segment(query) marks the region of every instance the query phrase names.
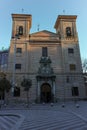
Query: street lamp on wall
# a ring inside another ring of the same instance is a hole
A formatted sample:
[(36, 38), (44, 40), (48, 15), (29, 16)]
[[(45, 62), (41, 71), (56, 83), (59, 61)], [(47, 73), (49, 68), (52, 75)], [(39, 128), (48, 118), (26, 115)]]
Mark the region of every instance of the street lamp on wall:
[(13, 69), (12, 82), (12, 92), (14, 95), (14, 90), (16, 82), (15, 81), (15, 69), (16, 57), (16, 47), (17, 39), (20, 39), (18, 34), (16, 34), (14, 38), (13, 36), (14, 42), (14, 46), (13, 59)]

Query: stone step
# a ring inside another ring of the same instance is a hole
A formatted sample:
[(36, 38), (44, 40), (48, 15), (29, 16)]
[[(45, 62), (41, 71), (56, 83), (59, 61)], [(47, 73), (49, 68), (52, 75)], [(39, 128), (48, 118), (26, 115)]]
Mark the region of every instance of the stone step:
[(76, 126), (79, 127), (77, 126), (81, 127), (79, 126), (84, 126), (85, 124), (82, 120), (72, 116), (72, 118), (67, 120), (66, 119), (65, 117), (62, 121), (62, 118), (61, 120), (53, 119), (51, 119), (48, 118), (39, 120), (34, 121), (36, 120), (32, 120), (28, 119), (30, 120), (25, 120), (22, 125), (20, 129), (24, 130), (28, 129), (35, 130), (33, 129), (38, 130), (53, 130), (57, 128), (59, 129), (63, 129), (63, 128), (67, 130), (67, 129), (71, 127), (74, 128), (72, 127), (76, 128)]
[(64, 124), (60, 126), (58, 126), (58, 129), (62, 130), (60, 129), (67, 130), (75, 130), (76, 128), (80, 128), (82, 126), (86, 125), (86, 123), (79, 121), (75, 122), (69, 122), (68, 124)]
[[(29, 129), (32, 130), (55, 130), (59, 129), (60, 130), (76, 130), (76, 128), (81, 128), (80, 127), (84, 128), (85, 125), (87, 125), (82, 122), (78, 122), (80, 121), (76, 122), (76, 125), (75, 122), (70, 122), (72, 123), (69, 122), (68, 124), (64, 123), (66, 124), (62, 123), (59, 125), (57, 122), (53, 124), (48, 123), (50, 124), (44, 124), (44, 123), (40, 125), (35, 126), (37, 125), (35, 125), (31, 127), (30, 125), (29, 127), (29, 124), (23, 128), (23, 127), (20, 129), (25, 130)], [(83, 126), (84, 127), (82, 127), (82, 126)], [(79, 130), (80, 129), (78, 129), (78, 130)], [(82, 129), (82, 130), (83, 130), (84, 129)]]
[(75, 130), (87, 130), (87, 125), (85, 126), (80, 126), (80, 128), (75, 128)]
[(0, 125), (5, 126), (3, 127), (11, 128), (13, 124), (9, 122), (11, 121), (8, 121), (8, 118), (6, 121), (5, 116), (2, 117), (0, 117)]
[[(24, 126), (29, 126), (30, 127), (34, 126), (37, 127), (34, 125), (39, 125), (39, 127), (41, 123), (42, 125), (45, 124), (46, 125), (47, 123), (48, 127), (51, 123), (55, 123), (53, 124), (58, 123), (56, 124), (60, 123), (59, 124), (63, 121), (64, 122), (70, 122), (65, 120), (67, 119), (66, 118), (64, 119), (59, 120), (56, 118), (52, 119), (52, 120), (49, 118), (44, 118), (46, 119), (42, 119), (36, 120), (38, 121), (32, 120), (24, 121), (22, 125), (22, 128), (26, 127)], [(71, 119), (70, 121), (74, 121), (72, 120), (77, 121), (77, 119), (75, 118)]]
[(14, 128), (14, 125), (18, 122), (19, 118), (18, 116), (6, 115), (0, 115), (0, 130), (10, 130), (13, 126)]

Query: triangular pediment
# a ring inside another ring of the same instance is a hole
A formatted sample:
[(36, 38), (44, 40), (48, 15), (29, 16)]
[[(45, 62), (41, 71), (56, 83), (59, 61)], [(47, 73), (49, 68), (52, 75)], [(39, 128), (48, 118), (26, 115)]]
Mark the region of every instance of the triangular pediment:
[(39, 37), (43, 36), (41, 37), (45, 36), (49, 36), (47, 37), (51, 36), (49, 37), (54, 36), (56, 36), (58, 34), (45, 30), (37, 32), (31, 34), (31, 36), (41, 36)]
[(43, 42), (47, 41), (54, 42), (52, 41), (58, 42), (58, 34), (45, 30), (44, 30), (42, 31), (41, 31), (30, 34), (30, 41), (35, 41), (33, 42), (41, 41), (45, 41)]

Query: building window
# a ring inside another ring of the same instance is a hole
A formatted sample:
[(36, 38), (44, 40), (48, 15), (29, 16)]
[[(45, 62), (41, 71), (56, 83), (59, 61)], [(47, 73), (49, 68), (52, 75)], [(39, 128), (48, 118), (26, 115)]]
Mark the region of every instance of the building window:
[(71, 27), (66, 27), (66, 34), (67, 38), (69, 36), (71, 36)]
[(20, 88), (19, 87), (15, 87), (14, 90), (14, 97), (20, 97)]
[(21, 64), (15, 64), (15, 69), (21, 69)]
[(72, 87), (72, 96), (79, 96), (79, 94), (78, 87)]
[(69, 76), (66, 77), (66, 82), (69, 83), (70, 81)]
[(23, 35), (23, 26), (19, 26), (19, 33), (17, 34), (22, 35)]
[(22, 48), (16, 48), (16, 53), (22, 53)]
[(47, 47), (42, 47), (42, 55), (43, 57), (47, 57), (48, 55), (48, 51)]
[(74, 49), (72, 48), (68, 48), (68, 52), (69, 54), (73, 54), (74, 53)]
[(74, 64), (70, 64), (70, 71), (75, 71), (76, 69), (76, 65)]

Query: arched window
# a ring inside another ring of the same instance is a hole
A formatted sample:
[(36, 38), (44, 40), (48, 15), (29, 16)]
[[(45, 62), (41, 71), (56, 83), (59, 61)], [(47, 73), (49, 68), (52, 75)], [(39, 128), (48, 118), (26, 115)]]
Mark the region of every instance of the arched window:
[(23, 35), (23, 26), (19, 26), (19, 35)]
[(71, 36), (71, 27), (66, 27), (66, 36)]

